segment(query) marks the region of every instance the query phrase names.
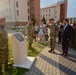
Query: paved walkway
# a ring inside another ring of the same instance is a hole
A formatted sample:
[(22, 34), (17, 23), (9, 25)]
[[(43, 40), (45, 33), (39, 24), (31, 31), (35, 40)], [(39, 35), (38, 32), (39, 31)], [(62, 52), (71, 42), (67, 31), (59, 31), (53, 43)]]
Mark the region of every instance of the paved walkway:
[(69, 55), (66, 57), (61, 56), (60, 54), (61, 50), (61, 46), (57, 45), (55, 51), (54, 55), (53, 53), (49, 53), (48, 50), (49, 52), (49, 47), (47, 47), (38, 55), (40, 56), (37, 56), (30, 70), (29, 69), (29, 73), (26, 75), (76, 75), (76, 51), (69, 49)]

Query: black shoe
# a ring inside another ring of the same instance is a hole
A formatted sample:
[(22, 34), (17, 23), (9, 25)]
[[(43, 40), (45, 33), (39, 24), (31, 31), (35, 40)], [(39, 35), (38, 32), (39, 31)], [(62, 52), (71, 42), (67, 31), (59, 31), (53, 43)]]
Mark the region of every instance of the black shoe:
[(52, 50), (47, 51), (50, 52), (52, 52)]
[(67, 56), (67, 54), (62, 55), (65, 56)]

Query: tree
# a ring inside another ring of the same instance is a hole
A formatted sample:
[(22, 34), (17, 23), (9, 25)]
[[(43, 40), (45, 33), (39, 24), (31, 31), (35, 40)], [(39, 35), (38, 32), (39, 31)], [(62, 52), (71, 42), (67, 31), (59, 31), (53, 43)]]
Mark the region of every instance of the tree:
[(36, 19), (34, 17), (33, 22), (34, 27), (36, 23)]
[(33, 25), (35, 26), (36, 22), (36, 20), (34, 16), (32, 17), (33, 21)]
[(46, 20), (44, 16), (41, 21), (45, 24), (46, 24)]

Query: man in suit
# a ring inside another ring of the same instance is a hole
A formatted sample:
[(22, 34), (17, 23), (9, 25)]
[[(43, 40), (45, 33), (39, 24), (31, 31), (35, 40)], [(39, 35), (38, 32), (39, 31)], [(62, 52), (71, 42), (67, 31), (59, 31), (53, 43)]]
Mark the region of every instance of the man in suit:
[(68, 52), (68, 46), (71, 39), (73, 33), (73, 29), (71, 25), (69, 25), (69, 23), (68, 19), (66, 19), (62, 22), (64, 23), (64, 27), (62, 33), (62, 48), (63, 52), (62, 55), (67, 56)]

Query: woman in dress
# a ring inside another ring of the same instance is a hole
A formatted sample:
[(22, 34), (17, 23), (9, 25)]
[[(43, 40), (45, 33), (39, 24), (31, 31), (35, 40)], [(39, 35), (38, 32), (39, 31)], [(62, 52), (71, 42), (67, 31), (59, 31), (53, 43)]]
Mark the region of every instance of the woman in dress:
[(39, 28), (39, 37), (41, 42), (43, 38), (43, 33), (44, 35), (43, 31), (44, 27), (43, 24), (40, 23)]

